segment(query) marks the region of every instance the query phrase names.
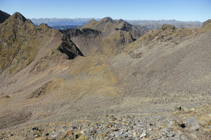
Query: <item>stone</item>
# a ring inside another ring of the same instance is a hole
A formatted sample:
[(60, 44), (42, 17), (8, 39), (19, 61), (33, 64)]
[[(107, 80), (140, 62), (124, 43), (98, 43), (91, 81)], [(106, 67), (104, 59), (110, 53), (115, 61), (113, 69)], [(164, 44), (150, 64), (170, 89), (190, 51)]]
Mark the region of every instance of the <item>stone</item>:
[(199, 131), (199, 130), (202, 126), (198, 124), (193, 126), (189, 129), (192, 131)]
[(146, 136), (147, 134), (146, 133), (142, 133), (140, 136), (140, 138), (142, 138)]
[(186, 112), (190, 110), (189, 109), (185, 107), (182, 109)]
[(37, 137), (39, 138), (35, 138), (35, 140), (46, 140), (46, 138), (42, 137)]
[(142, 140), (151, 140), (148, 138), (142, 138)]
[(196, 109), (195, 108), (191, 108), (190, 111), (195, 111)]
[(120, 129), (113, 127), (110, 129), (113, 131), (118, 131)]

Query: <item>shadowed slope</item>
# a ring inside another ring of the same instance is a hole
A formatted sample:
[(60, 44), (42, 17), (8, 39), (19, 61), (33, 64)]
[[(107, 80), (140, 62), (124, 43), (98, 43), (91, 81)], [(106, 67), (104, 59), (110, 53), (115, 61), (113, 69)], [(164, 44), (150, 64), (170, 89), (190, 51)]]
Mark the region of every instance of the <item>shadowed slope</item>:
[(11, 16), (7, 13), (0, 10), (0, 24), (4, 22), (4, 21), (10, 17)]

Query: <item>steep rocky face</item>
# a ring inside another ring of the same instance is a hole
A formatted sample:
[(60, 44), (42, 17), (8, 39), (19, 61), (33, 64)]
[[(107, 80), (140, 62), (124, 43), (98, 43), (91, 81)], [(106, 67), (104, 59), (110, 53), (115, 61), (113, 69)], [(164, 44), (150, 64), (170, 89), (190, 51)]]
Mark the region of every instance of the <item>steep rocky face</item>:
[(71, 29), (61, 30), (62, 34), (63, 33), (70, 38), (82, 35), (92, 38), (94, 38), (101, 34), (101, 31), (96, 30), (88, 28), (86, 28), (80, 29), (82, 30), (75, 28), (77, 29)]
[(60, 52), (65, 53), (68, 57), (68, 59), (73, 59), (79, 55), (83, 56), (82, 52), (77, 48), (73, 42), (68, 39), (68, 38), (69, 37), (63, 36), (62, 40), (62, 44), (57, 48)]
[(4, 21), (10, 17), (11, 16), (7, 13), (0, 10), (0, 24), (4, 22)]

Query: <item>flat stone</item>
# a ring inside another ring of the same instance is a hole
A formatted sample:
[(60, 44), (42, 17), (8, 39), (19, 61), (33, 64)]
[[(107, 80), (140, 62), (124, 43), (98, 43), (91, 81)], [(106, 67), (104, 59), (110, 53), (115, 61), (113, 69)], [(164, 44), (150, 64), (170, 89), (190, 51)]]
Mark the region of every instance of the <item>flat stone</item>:
[(195, 111), (196, 109), (195, 108), (191, 108), (190, 111)]
[(146, 133), (142, 133), (140, 136), (140, 138), (142, 138), (146, 136)]

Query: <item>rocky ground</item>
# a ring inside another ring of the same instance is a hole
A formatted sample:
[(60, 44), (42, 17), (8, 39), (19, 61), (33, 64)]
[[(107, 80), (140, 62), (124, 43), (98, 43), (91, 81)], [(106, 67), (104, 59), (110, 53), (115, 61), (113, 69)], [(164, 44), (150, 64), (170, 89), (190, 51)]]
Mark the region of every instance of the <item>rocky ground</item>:
[(98, 139), (119, 140), (138, 140), (140, 139), (145, 140), (152, 139), (167, 140), (179, 139), (183, 140), (190, 139), (211, 139), (211, 108), (209, 104), (196, 107), (189, 108), (178, 106), (171, 112), (150, 113), (146, 113), (121, 115), (104, 115), (96, 117), (87, 117), (80, 119), (69, 120), (60, 122), (57, 122), (34, 124), (22, 126), (13, 126), (15, 127), (0, 130), (0, 140), (15, 139), (24, 139), (28, 140), (32, 139), (41, 140), (48, 140), (46, 139), (55, 140), (64, 140), (68, 139), (72, 140), (76, 139), (83, 140), (93, 139), (92, 140)]

